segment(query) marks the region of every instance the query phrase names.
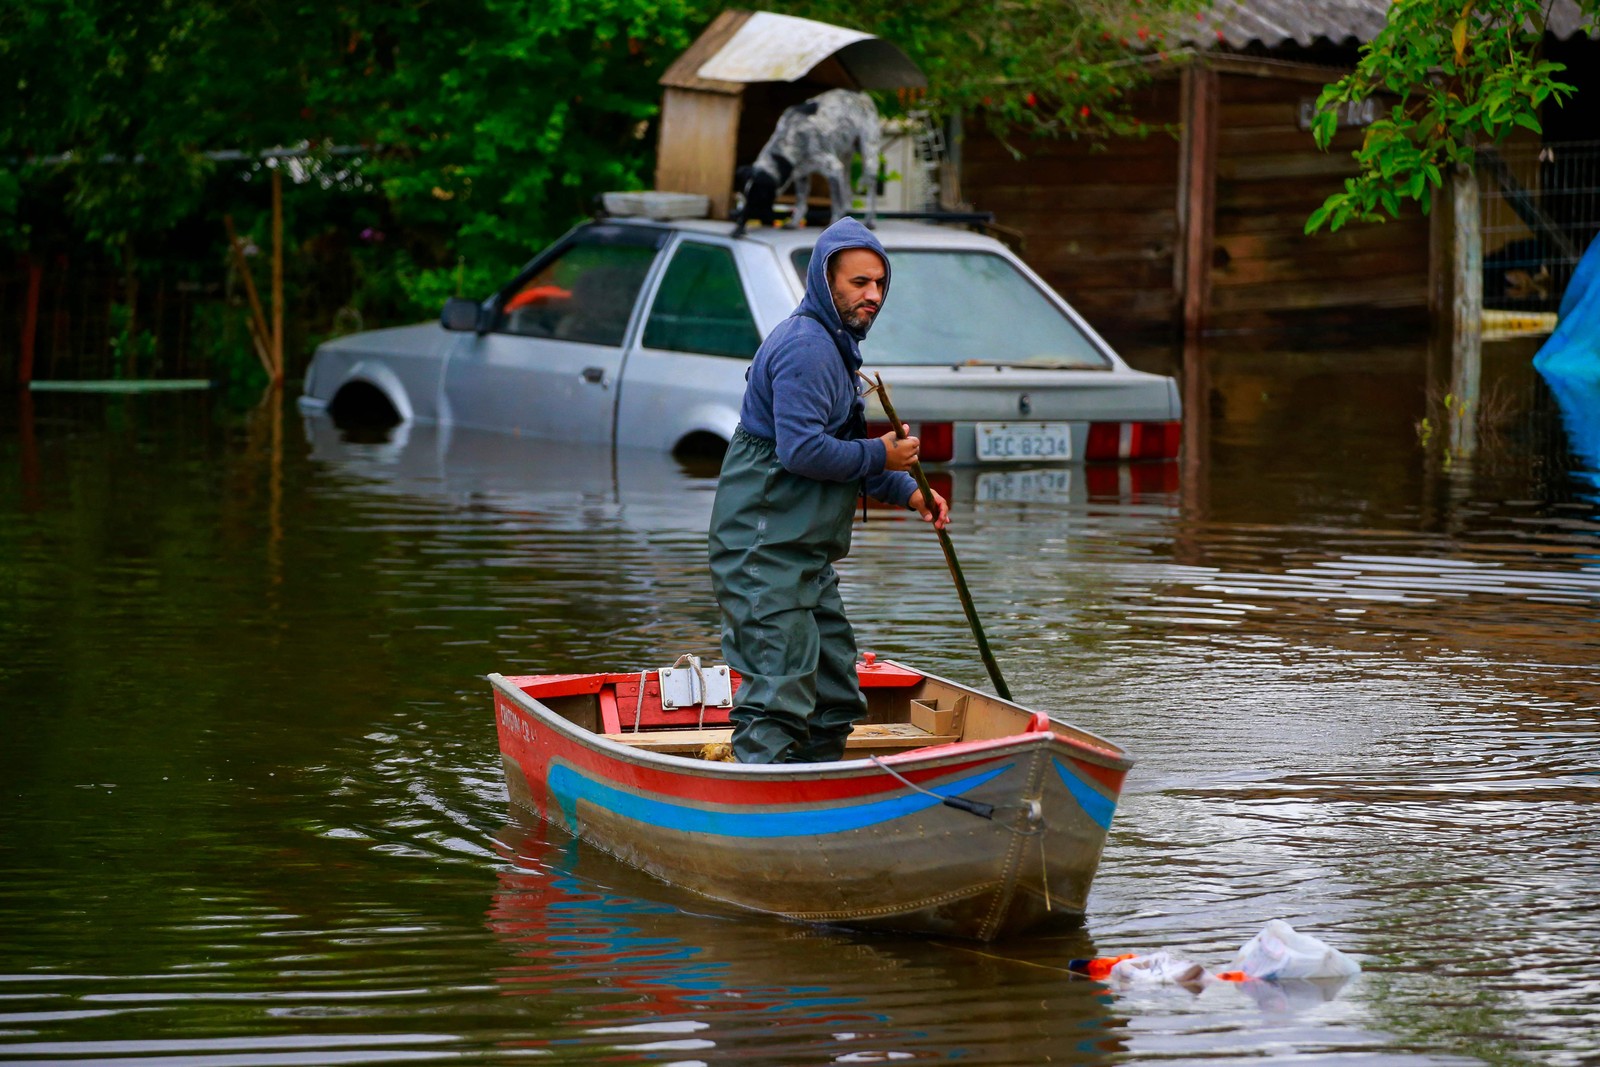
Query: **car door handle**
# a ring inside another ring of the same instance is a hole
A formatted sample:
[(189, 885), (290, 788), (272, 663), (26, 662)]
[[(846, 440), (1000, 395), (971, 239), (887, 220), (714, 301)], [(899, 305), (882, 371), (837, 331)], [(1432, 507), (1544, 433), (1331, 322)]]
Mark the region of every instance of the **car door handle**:
[(584, 381), (593, 384), (605, 385), (605, 373), (603, 368), (597, 367), (587, 367), (582, 370), (581, 376)]

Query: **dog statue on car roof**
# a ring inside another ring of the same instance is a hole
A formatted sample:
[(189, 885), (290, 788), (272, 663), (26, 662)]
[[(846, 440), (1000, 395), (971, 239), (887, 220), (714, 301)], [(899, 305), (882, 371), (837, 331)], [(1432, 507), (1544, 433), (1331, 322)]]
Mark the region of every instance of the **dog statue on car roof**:
[(874, 102), (865, 93), (835, 88), (783, 111), (772, 134), (753, 164), (737, 169), (736, 184), (742, 190), (743, 202), (736, 214), (735, 236), (741, 235), (750, 221), (776, 222), (775, 198), (791, 187), (796, 200), (790, 224), (804, 225), (812, 174), (821, 174), (829, 185), (832, 222), (848, 215), (854, 194), (850, 180), (851, 160), (858, 148), (863, 161), (862, 174), (867, 204), (866, 224), (873, 227), (882, 127)]

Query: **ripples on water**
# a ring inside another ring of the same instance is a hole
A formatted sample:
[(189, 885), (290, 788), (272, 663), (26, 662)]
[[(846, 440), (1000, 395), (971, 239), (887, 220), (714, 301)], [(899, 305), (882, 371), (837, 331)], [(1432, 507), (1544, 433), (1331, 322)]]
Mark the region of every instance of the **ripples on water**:
[[(1285, 473), (1267, 442), (1217, 435), (1204, 483), (980, 480), (958, 472), (956, 545), (1017, 698), (1116, 738), (1138, 754), (1082, 931), (997, 947), (875, 937), (754, 920), (682, 894), (508, 815), (482, 673), (647, 666), (714, 649), (716, 615), (702, 567), (712, 479), (662, 456), (605, 456), (502, 438), (414, 429), (385, 444), (350, 444), (322, 424), (294, 425), (276, 463), (260, 423), (214, 429), (192, 414), (172, 424), (154, 402), (41, 418), (1, 497), (9, 581), (0, 635), (5, 702), (0, 893), (0, 1060), (34, 1063), (307, 1064), (535, 1058), (673, 1063), (863, 1063), (939, 1059), (1000, 1063), (1238, 1060), (1579, 1063), (1600, 1057), (1595, 801), (1600, 798), (1600, 700), (1595, 683), (1600, 577), (1597, 509), (1518, 476), (1451, 471), (1428, 483), (1381, 429), (1344, 428), (1388, 464)], [(864, 647), (984, 685), (935, 540), (907, 517), (874, 511), (843, 574)], [(1342, 988), (1232, 987), (1114, 994), (1063, 972), (1070, 957), (1170, 947), (1214, 969), (1274, 916), (1356, 954), (1367, 970)], [(1363, 479), (1407, 489), (1360, 507)]]

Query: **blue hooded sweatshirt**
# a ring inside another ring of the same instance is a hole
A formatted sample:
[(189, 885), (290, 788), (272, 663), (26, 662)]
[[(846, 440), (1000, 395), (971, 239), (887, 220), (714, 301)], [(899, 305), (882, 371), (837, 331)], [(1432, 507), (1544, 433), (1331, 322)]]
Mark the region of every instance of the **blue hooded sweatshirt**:
[(808, 266), (805, 295), (795, 312), (776, 327), (758, 349), (747, 377), (748, 383), (741, 407), (740, 423), (747, 432), (774, 441), (780, 463), (788, 472), (817, 480), (843, 482), (864, 478), (866, 494), (887, 503), (905, 506), (917, 486), (909, 473), (885, 471), (886, 448), (879, 438), (848, 440), (840, 438), (860, 402), (856, 374), (863, 362), (858, 345), (867, 332), (845, 326), (833, 301), (828, 278), (828, 262), (841, 251), (856, 248), (871, 249), (885, 265), (884, 302), (891, 278), (888, 257), (876, 236), (858, 221), (848, 217), (831, 225), (820, 235)]

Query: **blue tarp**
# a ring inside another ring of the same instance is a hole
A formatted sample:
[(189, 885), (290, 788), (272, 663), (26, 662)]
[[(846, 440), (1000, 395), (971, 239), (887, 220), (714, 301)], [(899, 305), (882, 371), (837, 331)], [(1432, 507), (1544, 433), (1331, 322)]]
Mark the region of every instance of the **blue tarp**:
[(1590, 243), (1565, 292), (1558, 313), (1558, 325), (1532, 361), (1549, 386), (1561, 409), (1571, 449), (1587, 469), (1573, 473), (1600, 488), (1600, 239)]

